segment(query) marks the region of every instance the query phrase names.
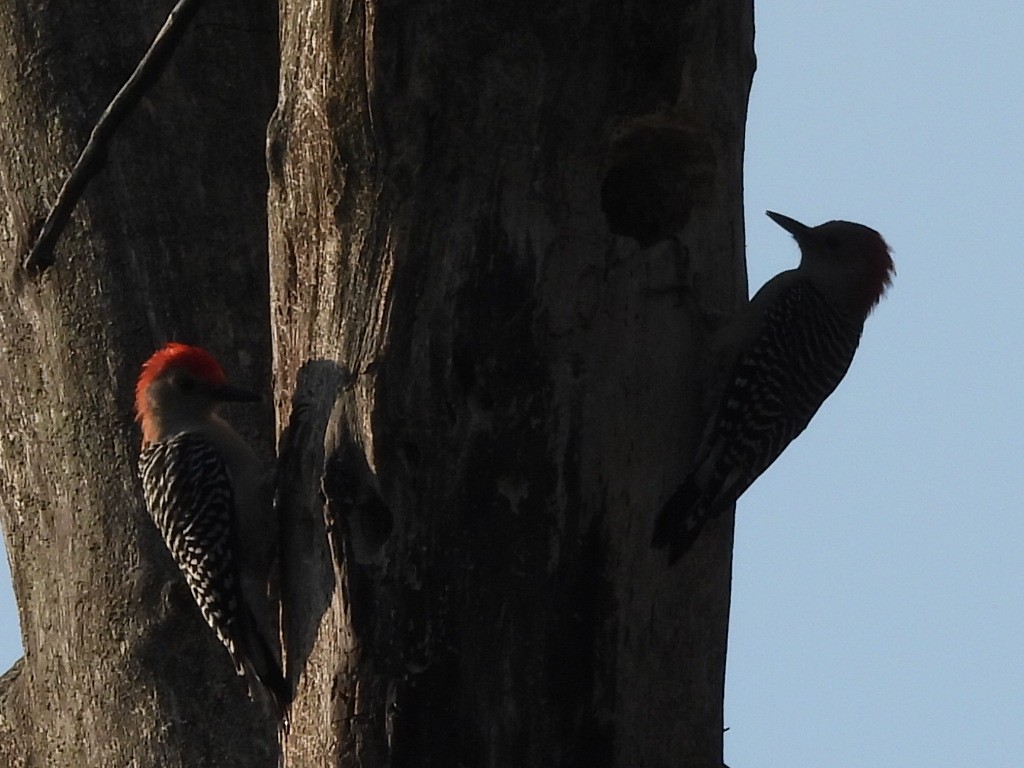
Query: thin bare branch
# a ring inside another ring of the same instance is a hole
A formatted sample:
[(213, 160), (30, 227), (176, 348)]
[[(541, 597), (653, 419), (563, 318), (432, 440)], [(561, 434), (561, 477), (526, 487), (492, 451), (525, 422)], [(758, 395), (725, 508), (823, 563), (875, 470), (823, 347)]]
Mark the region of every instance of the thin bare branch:
[(41, 228), (35, 242), (23, 263), (24, 269), (34, 275), (39, 275), (54, 264), (55, 259), (54, 248), (89, 181), (104, 164), (107, 146), (117, 129), (148, 87), (155, 82), (183, 35), (188, 23), (198, 10), (203, 0), (178, 0), (151, 44), (132, 74), (105, 109), (93, 129), (86, 145), (60, 190), (56, 200)]

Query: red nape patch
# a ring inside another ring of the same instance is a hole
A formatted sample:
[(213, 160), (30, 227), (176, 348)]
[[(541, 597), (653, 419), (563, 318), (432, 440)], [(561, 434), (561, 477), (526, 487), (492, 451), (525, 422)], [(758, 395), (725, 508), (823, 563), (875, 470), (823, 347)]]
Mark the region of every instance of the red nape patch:
[(152, 382), (164, 375), (169, 369), (180, 369), (188, 372), (197, 378), (218, 386), (226, 384), (226, 376), (215, 358), (202, 348), (179, 343), (171, 342), (153, 354), (143, 365), (137, 383), (135, 393), (136, 419), (140, 421), (147, 406), (146, 399), (146, 391)]
[(875, 243), (871, 249), (873, 253), (872, 270), (869, 287), (866, 292), (865, 300), (869, 311), (878, 303), (892, 282), (892, 278), (895, 273), (895, 267), (891, 257), (891, 249), (879, 233), (869, 230), (874, 235)]

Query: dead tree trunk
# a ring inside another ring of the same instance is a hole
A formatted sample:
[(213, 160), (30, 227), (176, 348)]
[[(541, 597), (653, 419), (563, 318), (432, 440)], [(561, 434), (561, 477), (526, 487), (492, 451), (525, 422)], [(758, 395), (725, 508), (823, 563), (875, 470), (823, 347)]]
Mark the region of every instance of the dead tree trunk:
[(291, 424), (282, 445), (289, 532), (284, 564), (289, 667), (302, 673), (288, 752), (292, 766), (720, 766), (732, 524), (728, 517), (709, 527), (689, 556), (672, 570), (648, 548), (654, 515), (681, 476), (696, 436), (705, 379), (704, 319), (691, 300), (697, 287), (705, 310), (729, 312), (745, 297), (741, 172), (745, 108), (753, 67), (751, 2), (430, 2), (282, 2), (282, 89), (269, 134), (271, 290), (279, 426)]
[[(139, 365), (157, 344), (174, 338), (210, 346), (235, 378), (257, 384), (270, 380), (265, 224), (265, 129), (276, 87), (276, 14), (273, 2), (224, 0), (199, 13), (165, 72), (124, 125), (57, 247), (55, 264), (36, 279), (19, 269), (32, 235), (100, 112), (135, 66), (173, 3), (130, 0), (34, 4), (0, 1), (0, 238), (4, 258), (0, 286), (0, 390), (0, 508), (20, 614), (25, 656), (0, 682), (0, 764), (7, 766), (275, 766), (274, 727), (252, 703), (215, 638), (206, 628), (140, 502), (135, 465), (139, 436), (132, 422), (132, 385)], [(246, 429), (271, 452), (272, 418), (268, 402)]]

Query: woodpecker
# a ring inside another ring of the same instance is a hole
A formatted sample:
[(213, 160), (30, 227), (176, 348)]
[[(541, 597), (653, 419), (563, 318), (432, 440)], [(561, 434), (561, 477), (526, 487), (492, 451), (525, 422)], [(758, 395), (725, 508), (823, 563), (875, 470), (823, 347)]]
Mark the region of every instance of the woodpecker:
[(689, 549), (708, 520), (730, 507), (804, 429), (850, 368), (866, 319), (891, 283), (894, 267), (887, 244), (878, 232), (859, 224), (836, 220), (811, 228), (779, 213), (767, 212), (768, 216), (794, 237), (801, 251), (800, 266), (777, 275), (764, 285), (723, 334), (723, 368), (729, 370), (690, 466), (690, 473), (661, 509), (655, 524), (652, 547), (667, 548), (670, 565)]
[(139, 468), (147, 507), (204, 618), (228, 652), (238, 675), (247, 675), (251, 694), (255, 679), (269, 695), (282, 719), (291, 696), (276, 655), (266, 586), (277, 537), (267, 479), (254, 452), (215, 411), (221, 403), (257, 401), (259, 396), (230, 385), (214, 357), (201, 348), (171, 342), (153, 354), (143, 366), (135, 390), (137, 419), (143, 428)]

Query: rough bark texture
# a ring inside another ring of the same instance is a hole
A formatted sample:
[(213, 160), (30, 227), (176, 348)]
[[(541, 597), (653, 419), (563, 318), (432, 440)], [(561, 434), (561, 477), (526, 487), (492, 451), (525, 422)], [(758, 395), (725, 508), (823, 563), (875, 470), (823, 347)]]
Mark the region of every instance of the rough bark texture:
[(699, 289), (703, 309), (730, 312), (745, 295), (741, 180), (743, 129), (752, 62), (752, 3), (673, 0), (599, 3), (448, 0), (429, 2), (283, 0), (281, 90), (269, 137), (272, 312), (279, 425), (291, 424), (283, 442), (286, 507), (291, 520), (284, 564), (290, 671), (300, 679), (288, 752), (293, 766), (720, 766), (732, 524), (728, 517), (710, 526), (690, 555), (673, 570), (648, 547), (655, 512), (682, 476), (697, 429), (706, 374), (704, 318), (676, 289), (684, 282)]
[[(234, 675), (227, 657), (205, 626), (140, 502), (135, 465), (139, 435), (132, 423), (132, 385), (139, 365), (156, 345), (173, 338), (207, 345), (221, 358), (230, 376), (258, 386), (270, 379), (266, 260), (264, 131), (276, 88), (276, 10), (272, 2), (223, 0), (200, 13), (165, 73), (123, 127), (57, 248), (56, 265), (36, 281), (19, 272), (35, 221), (41, 218), (100, 112), (142, 55), (173, 3), (135, 0), (27, 3), (5, 0), (0, 3), (0, 224), (3, 263), (0, 284), (0, 507), (20, 614), (25, 656), (0, 682), (0, 764), (14, 766), (274, 766), (274, 728)], [(270, 403), (238, 414), (269, 455), (273, 439)]]

